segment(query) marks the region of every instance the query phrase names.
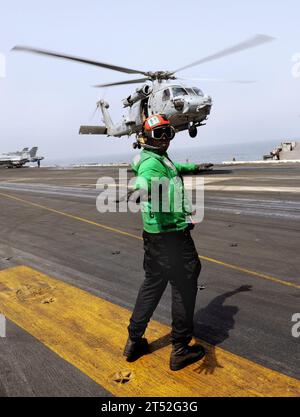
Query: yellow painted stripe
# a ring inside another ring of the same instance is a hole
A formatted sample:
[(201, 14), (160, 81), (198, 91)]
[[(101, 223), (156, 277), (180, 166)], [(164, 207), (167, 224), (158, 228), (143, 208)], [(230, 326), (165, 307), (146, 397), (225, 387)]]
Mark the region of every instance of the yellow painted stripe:
[(105, 225), (96, 222), (77, 216), (69, 214), (69, 213), (58, 210), (42, 205), (14, 196), (8, 194), (0, 193), (1, 196), (17, 201), (24, 203), (28, 205), (42, 209), (57, 214), (76, 220), (95, 226), (106, 230), (141, 240), (143, 239), (140, 236), (136, 235)]
[[(28, 267), (20, 266), (0, 272), (0, 311), (9, 319), (36, 338), (61, 357), (79, 369), (107, 390), (118, 396), (300, 396), (300, 381), (271, 370), (219, 348), (206, 345), (208, 353), (206, 358), (178, 372), (170, 372), (168, 364), (171, 347), (168, 338), (170, 331), (168, 326), (152, 321), (146, 335), (152, 344), (153, 352), (130, 364), (126, 362), (122, 355), (123, 348), (127, 338), (127, 327), (130, 314), (128, 310), (92, 295), (80, 289), (50, 277)], [(120, 372), (131, 373), (132, 377), (125, 385), (114, 381), (114, 375)]]
[[(98, 227), (111, 232), (134, 238), (134, 239), (143, 240), (140, 236), (115, 228), (96, 222), (58, 210), (39, 204), (29, 201), (9, 194), (1, 193), (0, 192), (0, 196), (20, 202), (38, 208), (57, 214), (94, 226)], [(300, 285), (296, 284), (296, 283), (284, 280), (268, 275), (255, 271), (247, 269), (212, 258), (200, 255), (199, 258), (203, 260), (223, 266), (257, 277), (271, 281), (275, 283), (292, 287), (300, 289)]]
[(247, 269), (237, 266), (221, 261), (211, 258), (204, 256), (199, 256), (199, 258), (204, 260), (224, 266), (228, 268), (232, 269), (261, 278), (280, 284), (290, 286), (295, 288), (300, 289), (300, 285), (287, 281), (276, 278), (269, 275), (264, 274)]

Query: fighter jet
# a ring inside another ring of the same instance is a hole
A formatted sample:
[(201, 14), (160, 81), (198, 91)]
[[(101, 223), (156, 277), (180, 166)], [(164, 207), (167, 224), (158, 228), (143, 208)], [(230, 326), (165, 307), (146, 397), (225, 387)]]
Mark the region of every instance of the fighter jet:
[(11, 152), (4, 154), (0, 154), (0, 166), (3, 166), (9, 168), (20, 168), (24, 166), (25, 164), (30, 163), (37, 163), (38, 167), (40, 167), (41, 160), (45, 159), (43, 158), (45, 157), (37, 156), (37, 153), (38, 147), (33, 147), (33, 148), (29, 150), (29, 148), (25, 148), (21, 151)]

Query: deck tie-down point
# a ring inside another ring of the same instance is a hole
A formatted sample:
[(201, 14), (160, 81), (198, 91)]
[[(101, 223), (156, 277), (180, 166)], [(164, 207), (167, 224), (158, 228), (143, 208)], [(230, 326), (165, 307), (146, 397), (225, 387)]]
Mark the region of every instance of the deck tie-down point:
[(133, 375), (132, 371), (128, 370), (124, 370), (126, 371), (119, 371), (113, 374), (111, 378), (114, 382), (116, 382), (120, 384), (124, 384), (128, 382), (132, 379)]

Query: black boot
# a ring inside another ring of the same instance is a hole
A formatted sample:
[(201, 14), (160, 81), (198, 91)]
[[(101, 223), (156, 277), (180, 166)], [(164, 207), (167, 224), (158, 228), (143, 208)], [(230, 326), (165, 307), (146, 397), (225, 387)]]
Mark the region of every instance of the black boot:
[(123, 353), (123, 354), (128, 362), (131, 362), (136, 360), (143, 355), (148, 352), (148, 348), (149, 348), (148, 342), (146, 338), (142, 338), (135, 341), (131, 340), (129, 336)]
[(205, 356), (205, 349), (200, 345), (196, 345), (190, 346), (186, 344), (182, 343), (174, 343), (173, 346), (170, 358), (170, 368), (173, 372), (181, 369), (188, 365), (197, 361), (201, 359)]

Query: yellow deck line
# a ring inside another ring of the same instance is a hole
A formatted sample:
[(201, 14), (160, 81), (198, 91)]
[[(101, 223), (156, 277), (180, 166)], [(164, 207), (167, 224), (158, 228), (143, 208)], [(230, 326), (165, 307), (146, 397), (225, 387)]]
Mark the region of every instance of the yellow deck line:
[[(82, 222), (98, 227), (111, 232), (134, 238), (134, 239), (143, 240), (140, 236), (115, 228), (96, 222), (58, 210), (36, 203), (26, 200), (9, 194), (1, 193), (0, 192), (0, 196), (20, 202), (35, 207), (57, 214)], [(292, 287), (300, 290), (300, 285), (293, 282), (288, 281), (277, 278), (270, 275), (264, 274), (257, 271), (253, 271), (236, 265), (231, 264), (212, 258), (200, 255), (199, 258), (206, 261), (213, 263), (251, 275), (257, 277), (274, 282), (275, 283)]]
[(232, 269), (261, 278), (280, 284), (293, 287), (299, 289), (300, 289), (300, 285), (295, 284), (295, 283), (279, 279), (269, 275), (258, 272), (253, 271), (248, 269), (237, 266), (221, 261), (211, 258), (204, 256), (199, 256), (199, 258), (204, 260), (218, 264), (226, 267)]
[[(133, 363), (127, 363), (121, 354), (127, 337), (127, 327), (130, 314), (126, 309), (90, 294), (80, 289), (50, 277), (26, 266), (20, 266), (0, 272), (0, 312), (64, 359), (87, 375), (107, 390), (117, 396), (300, 396), (300, 381), (271, 370), (219, 348), (206, 345), (208, 352), (206, 359), (177, 372), (170, 371), (168, 367), (170, 348), (168, 337), (170, 330), (168, 326), (152, 321), (146, 335), (156, 350)], [(132, 378), (124, 385), (114, 381), (114, 375), (120, 372), (131, 372)]]

